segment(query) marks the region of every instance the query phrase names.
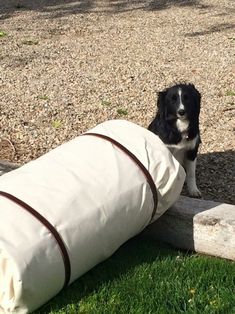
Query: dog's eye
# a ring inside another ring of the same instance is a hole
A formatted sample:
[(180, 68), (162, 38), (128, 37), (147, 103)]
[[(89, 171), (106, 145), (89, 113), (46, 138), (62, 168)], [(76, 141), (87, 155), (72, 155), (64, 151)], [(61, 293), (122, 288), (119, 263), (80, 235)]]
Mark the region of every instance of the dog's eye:
[(186, 100), (184, 101), (188, 100), (188, 95), (186, 94), (183, 95), (183, 100)]
[(172, 100), (175, 102), (177, 99), (177, 97), (174, 93), (172, 96)]

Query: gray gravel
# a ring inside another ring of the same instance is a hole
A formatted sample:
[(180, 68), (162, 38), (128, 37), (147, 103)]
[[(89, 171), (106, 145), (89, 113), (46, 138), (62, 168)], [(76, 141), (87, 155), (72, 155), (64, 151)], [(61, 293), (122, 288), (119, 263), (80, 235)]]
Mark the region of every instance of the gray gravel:
[(156, 92), (175, 82), (184, 81), (194, 83), (202, 95), (201, 129), (203, 142), (198, 163), (198, 182), (204, 197), (215, 200), (235, 203), (234, 159), (235, 61), (235, 5), (233, 0), (183, 1), (143, 1), (23, 1), (8, 1), (0, 0), (0, 127), (0, 159), (23, 163), (35, 158), (97, 124), (108, 119), (123, 118), (147, 127), (155, 113)]

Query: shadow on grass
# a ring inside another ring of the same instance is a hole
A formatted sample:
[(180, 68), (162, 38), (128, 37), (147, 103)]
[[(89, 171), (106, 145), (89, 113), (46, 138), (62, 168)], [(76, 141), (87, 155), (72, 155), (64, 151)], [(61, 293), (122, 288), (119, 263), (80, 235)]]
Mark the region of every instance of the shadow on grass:
[(140, 236), (137, 236), (123, 245), (109, 258), (92, 269), (84, 275), (76, 280), (76, 281), (64, 290), (62, 291), (54, 298), (34, 313), (37, 314), (45, 314), (51, 311), (58, 311), (71, 304), (78, 304), (81, 299), (95, 293), (99, 290), (106, 284), (120, 278), (138, 266), (144, 263), (152, 264), (156, 259), (160, 260), (171, 259), (175, 260), (178, 255), (178, 251), (173, 249), (169, 246), (161, 244), (154, 239), (146, 239)]

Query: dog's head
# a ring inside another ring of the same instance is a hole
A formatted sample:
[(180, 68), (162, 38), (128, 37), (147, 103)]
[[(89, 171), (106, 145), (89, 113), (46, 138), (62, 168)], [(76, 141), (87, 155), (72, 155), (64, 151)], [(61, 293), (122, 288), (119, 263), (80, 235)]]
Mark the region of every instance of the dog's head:
[(200, 111), (200, 106), (201, 96), (199, 92), (193, 84), (178, 84), (173, 86), (166, 89), (158, 94), (157, 106), (158, 108), (158, 114), (160, 118), (169, 121), (176, 121), (177, 119), (182, 120), (188, 120), (192, 121), (194, 120), (198, 120), (199, 115)]

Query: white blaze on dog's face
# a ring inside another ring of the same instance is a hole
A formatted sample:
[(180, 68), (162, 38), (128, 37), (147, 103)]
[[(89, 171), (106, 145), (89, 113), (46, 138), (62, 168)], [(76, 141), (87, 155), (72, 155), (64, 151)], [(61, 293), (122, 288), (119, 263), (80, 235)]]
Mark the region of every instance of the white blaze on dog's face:
[(179, 102), (177, 112), (177, 118), (178, 118), (176, 122), (177, 127), (180, 132), (184, 132), (187, 131), (189, 124), (189, 119), (188, 121), (186, 111), (182, 98), (182, 89), (180, 88), (179, 87), (178, 92)]

